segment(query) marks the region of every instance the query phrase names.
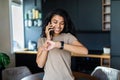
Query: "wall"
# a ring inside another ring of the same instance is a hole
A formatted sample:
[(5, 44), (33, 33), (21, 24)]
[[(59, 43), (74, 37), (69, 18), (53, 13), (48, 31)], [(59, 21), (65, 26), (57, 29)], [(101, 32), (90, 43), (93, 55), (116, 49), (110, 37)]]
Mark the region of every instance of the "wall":
[(89, 0), (51, 0), (53, 1), (49, 0), (44, 1), (41, 3), (43, 3), (42, 7), (43, 17), (44, 18), (47, 13), (51, 10), (57, 8), (61, 8), (66, 10), (69, 14), (71, 18), (74, 23), (75, 27), (77, 30), (78, 31), (101, 31), (102, 29), (102, 0), (91, 0), (93, 1)]
[[(27, 49), (29, 40), (36, 42), (37, 42), (39, 37), (40, 37), (41, 31), (41, 27), (39, 26), (30, 26), (32, 27), (25, 26), (25, 22), (24, 24), (25, 38), (25, 46)], [(34, 8), (39, 9), (37, 10), (41, 11), (41, 0), (23, 0), (23, 9), (24, 17), (25, 15), (28, 11), (28, 10), (32, 10)], [(25, 16), (24, 19), (25, 21)], [(36, 2), (35, 3), (35, 1), (36, 1)]]
[(11, 31), (10, 22), (10, 5), (9, 7), (10, 3), (10, 0), (0, 0), (0, 11), (1, 9), (0, 14), (0, 51), (6, 52), (10, 57), (11, 61), (11, 62), (10, 66), (14, 66), (14, 62), (15, 62), (14, 58), (14, 54), (10, 54), (12, 53), (11, 49), (12, 47), (11, 46), (12, 42), (11, 44), (12, 38), (11, 34), (10, 29)]
[(111, 7), (112, 5), (111, 16), (112, 21), (111, 24), (111, 67), (115, 68), (120, 70), (120, 61), (119, 63), (120, 59), (120, 0), (111, 0), (112, 4)]
[[(110, 46), (110, 32), (85, 32), (77, 34), (78, 39), (90, 50), (95, 51), (94, 53), (98, 54), (103, 52), (103, 47), (108, 46)], [(99, 53), (99, 51), (100, 51), (100, 52)], [(91, 52), (90, 51), (90, 53), (91, 53)]]

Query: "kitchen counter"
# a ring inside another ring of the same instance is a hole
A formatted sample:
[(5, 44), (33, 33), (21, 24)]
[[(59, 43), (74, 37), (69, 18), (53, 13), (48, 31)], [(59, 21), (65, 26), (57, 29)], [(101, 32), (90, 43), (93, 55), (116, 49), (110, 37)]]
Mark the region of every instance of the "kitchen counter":
[(43, 69), (38, 67), (37, 63), (36, 62), (36, 57), (37, 51), (31, 51), (23, 50), (19, 50), (14, 52), (15, 54), (15, 58), (16, 62), (15, 60), (16, 64), (15, 62), (17, 68), (17, 66), (27, 66), (30, 70), (33, 74), (34, 73), (43, 72)]
[(15, 51), (16, 54), (37, 54), (37, 51), (29, 51), (25, 50), (21, 50), (19, 51)]
[[(110, 55), (108, 54), (91, 54), (93, 53), (87, 54), (80, 54), (72, 53), (72, 56), (77, 57), (86, 57), (99, 58), (105, 58), (109, 59), (110, 57)], [(15, 51), (16, 54), (37, 54), (37, 51), (33, 51), (23, 50), (18, 50), (20, 51)]]

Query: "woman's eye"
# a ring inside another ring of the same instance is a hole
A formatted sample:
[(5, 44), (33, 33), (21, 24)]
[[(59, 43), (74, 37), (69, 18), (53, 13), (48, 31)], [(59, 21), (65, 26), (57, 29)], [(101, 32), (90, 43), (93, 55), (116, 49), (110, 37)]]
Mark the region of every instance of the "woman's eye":
[(52, 22), (55, 24), (57, 24), (57, 22)]
[(63, 25), (64, 25), (64, 21), (63, 23), (60, 24)]

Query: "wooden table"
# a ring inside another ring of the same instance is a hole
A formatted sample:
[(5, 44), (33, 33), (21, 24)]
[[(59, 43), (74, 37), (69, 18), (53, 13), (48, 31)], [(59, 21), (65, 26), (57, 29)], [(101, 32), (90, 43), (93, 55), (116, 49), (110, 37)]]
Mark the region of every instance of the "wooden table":
[[(96, 58), (100, 58), (100, 65), (102, 66), (106, 66), (110, 67), (110, 55), (108, 54), (100, 54), (102, 55), (94, 54), (80, 54), (72, 53), (72, 56), (75, 57), (83, 57)], [(108, 64), (105, 63), (106, 61), (107, 63)]]

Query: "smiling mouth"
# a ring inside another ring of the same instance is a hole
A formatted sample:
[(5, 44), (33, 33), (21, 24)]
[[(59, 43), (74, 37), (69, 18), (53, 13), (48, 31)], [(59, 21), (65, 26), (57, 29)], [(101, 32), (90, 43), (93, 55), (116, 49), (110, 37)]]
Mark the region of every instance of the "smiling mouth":
[(60, 32), (62, 30), (60, 29), (53, 29), (57, 32)]

